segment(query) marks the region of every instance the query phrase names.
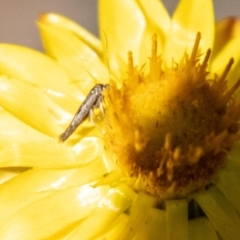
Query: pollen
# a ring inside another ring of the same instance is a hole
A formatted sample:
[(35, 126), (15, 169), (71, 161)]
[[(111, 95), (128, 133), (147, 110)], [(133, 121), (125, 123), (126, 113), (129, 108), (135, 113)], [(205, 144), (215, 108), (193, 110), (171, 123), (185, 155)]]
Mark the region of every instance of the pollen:
[(227, 75), (233, 63), (231, 58), (221, 76), (215, 75), (212, 79), (208, 71), (208, 64), (211, 53), (210, 49), (203, 55), (199, 52), (200, 34), (198, 33), (190, 56), (186, 54), (184, 63), (179, 64), (173, 61), (171, 67), (164, 67), (164, 61), (157, 51), (157, 35), (152, 36), (152, 52), (145, 65), (139, 67), (134, 65), (132, 53), (128, 52), (128, 63), (126, 69), (126, 76), (122, 76), (120, 85), (111, 80), (109, 90), (105, 93), (106, 109), (106, 117), (103, 124), (105, 147), (107, 153), (116, 163), (126, 176), (123, 180), (137, 191), (142, 191), (162, 199), (173, 199), (185, 197), (191, 193), (207, 187), (210, 182), (217, 177), (217, 173), (226, 163), (227, 155), (239, 138), (238, 131), (238, 121), (240, 117), (240, 104), (235, 100), (234, 94), (240, 85), (240, 79), (229, 89), (227, 85)]

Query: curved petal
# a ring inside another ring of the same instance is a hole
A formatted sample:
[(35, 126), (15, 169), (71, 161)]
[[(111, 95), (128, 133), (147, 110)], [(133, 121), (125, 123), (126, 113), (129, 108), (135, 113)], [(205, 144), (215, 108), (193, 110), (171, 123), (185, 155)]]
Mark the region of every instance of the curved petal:
[(151, 42), (153, 34), (157, 34), (158, 38), (158, 50), (161, 54), (163, 52), (164, 42), (165, 44), (166, 34), (168, 33), (171, 21), (171, 20), (167, 11), (163, 4), (162, 5), (161, 1), (155, 0), (151, 0), (147, 1), (143, 0), (137, 0), (137, 2), (142, 10), (146, 19), (147, 24), (142, 39), (140, 50), (139, 58), (140, 65), (142, 65), (146, 63), (146, 59), (151, 55), (152, 46)]
[(203, 210), (206, 215), (216, 230), (221, 236), (224, 239), (238, 239), (240, 234), (240, 228), (239, 230), (240, 222), (239, 217), (233, 206), (219, 190), (217, 187), (213, 186), (206, 191), (202, 191), (193, 195), (194, 198)]
[(227, 77), (229, 86), (231, 87), (237, 80), (240, 76), (240, 44), (239, 46), (240, 40), (240, 36), (235, 38), (234, 38), (228, 42), (227, 43), (223, 49), (218, 54), (210, 63), (210, 71), (219, 75), (221, 75), (226, 66), (230, 59), (230, 58), (234, 58), (234, 63)]
[(162, 35), (163, 36), (159, 36), (164, 39), (169, 30), (170, 24), (171, 24), (171, 20), (167, 10), (166, 9), (162, 2), (158, 0), (147, 0), (149, 1), (141, 0), (136, 0), (143, 12), (146, 18), (147, 23), (148, 23), (147, 27), (148, 29), (149, 25), (153, 25), (156, 27), (156, 31), (158, 31), (154, 33), (158, 33)]
[(83, 94), (79, 95), (78, 99), (75, 98), (68, 95), (63, 94), (49, 89), (43, 89), (44, 93), (50, 98), (51, 98), (51, 100), (57, 104), (62, 108), (67, 111), (73, 113), (71, 114), (75, 114), (77, 109), (79, 108), (81, 102), (83, 102), (86, 97), (86, 94)]
[[(239, 157), (239, 152), (236, 157), (235, 155), (235, 160), (231, 159), (228, 159), (228, 162), (226, 166), (222, 171), (221, 169), (219, 176), (221, 180), (216, 183), (216, 185), (220, 190), (227, 198), (238, 212), (239, 215), (240, 211), (240, 201), (239, 203), (240, 195), (240, 190), (239, 186), (240, 182), (239, 174), (240, 170), (238, 161)], [(239, 143), (238, 145), (238, 153), (239, 151)]]
[(138, 63), (139, 55), (139, 48), (141, 44), (143, 34), (145, 29), (146, 23), (145, 18), (141, 10), (137, 4), (134, 0), (99, 0), (99, 10), (100, 34), (103, 45), (104, 52), (108, 53), (108, 56), (102, 56), (109, 62), (110, 68), (113, 73), (118, 76), (119, 72), (119, 62), (126, 62), (127, 58), (127, 54), (129, 51), (133, 52), (133, 58), (136, 60), (135, 63)]
[(61, 125), (63, 126), (66, 122), (70, 122), (72, 116), (61, 108), (56, 104), (46, 95), (45, 95), (43, 90), (34, 85), (24, 81), (14, 79), (1, 76), (0, 79), (0, 105), (6, 110), (15, 116), (22, 121), (26, 123), (45, 134), (54, 137), (58, 136), (62, 131)]
[[(129, 221), (121, 236), (122, 239), (139, 239), (139, 234), (138, 236), (139, 231), (139, 227), (144, 228), (148, 220), (150, 210), (156, 205), (156, 198), (152, 196), (146, 194), (142, 192), (140, 192), (136, 197), (131, 207), (130, 212)], [(156, 223), (159, 224), (159, 223), (160, 222)], [(155, 239), (157, 238), (152, 238)]]
[(44, 23), (62, 28), (72, 32), (82, 41), (88, 45), (95, 52), (100, 56), (102, 55), (102, 46), (100, 40), (98, 39), (84, 28), (80, 26), (80, 25), (68, 18), (59, 14), (55, 13), (48, 13), (46, 14), (41, 14), (39, 20), (39, 22)]
[(78, 97), (82, 93), (72, 84), (70, 79), (61, 67), (52, 59), (43, 54), (32, 49), (26, 47), (8, 44), (0, 44), (0, 73), (7, 76), (27, 81), (52, 90), (66, 94), (70, 96)]
[[(2, 226), (5, 221), (13, 214), (18, 211), (25, 206), (45, 196), (49, 195), (52, 191), (39, 191), (43, 187), (48, 186), (65, 176), (70, 177), (73, 172), (77, 170), (74, 169), (57, 171), (50, 170), (52, 171), (40, 169), (35, 169), (31, 170), (25, 172), (10, 180), (1, 185), (0, 186), (0, 193), (2, 197), (0, 199), (1, 216), (0, 221), (0, 226)], [(32, 194), (37, 193), (39, 194)]]
[(210, 221), (205, 217), (197, 217), (188, 221), (188, 239), (201, 240), (203, 239), (208, 240), (217, 240), (219, 239), (215, 230)]
[(240, 37), (240, 20), (235, 17), (231, 17), (224, 19), (216, 23), (215, 39), (213, 51), (211, 55), (212, 58), (216, 58), (214, 57), (224, 48), (226, 44), (234, 38), (239, 37)]
[(1, 216), (0, 221), (0, 226), (12, 215), (20, 210), (26, 206), (48, 195), (54, 191), (59, 190), (63, 190), (71, 187), (78, 186), (85, 184), (89, 182), (94, 181), (101, 176), (105, 175), (108, 172), (106, 167), (102, 161), (96, 160), (91, 163), (85, 166), (78, 168), (71, 168), (54, 170), (52, 169), (35, 168), (32, 170), (27, 171), (21, 174), (0, 186), (0, 193), (2, 197), (0, 199)]
[(11, 167), (7, 168), (0, 168), (0, 185), (12, 179), (13, 178), (14, 178), (20, 174), (29, 170), (29, 168), (23, 167)]
[(119, 239), (119, 238), (126, 227), (128, 223), (128, 216), (124, 213), (118, 216), (104, 231), (100, 231), (102, 232), (93, 238), (96, 240), (100, 240), (107, 239), (115, 240)]
[(48, 136), (47, 136), (28, 125), (18, 119), (3, 109), (1, 109), (0, 112), (1, 132), (0, 130), (0, 148), (9, 144), (16, 143), (16, 144), (21, 143), (32, 141), (34, 138), (34, 141), (44, 141), (49, 140)]
[(172, 21), (171, 29), (168, 36), (167, 36), (165, 49), (164, 54), (164, 58), (168, 66), (172, 66), (172, 59), (178, 63), (182, 60), (186, 53), (191, 53), (195, 40), (197, 32), (200, 32), (202, 38), (200, 44), (199, 53), (206, 53), (207, 49), (212, 48), (213, 44), (214, 36), (214, 14), (212, 2), (211, 0), (191, 0), (193, 1), (185, 0), (181, 0), (173, 16)]
[(68, 72), (71, 77), (76, 85), (87, 95), (94, 83), (107, 83), (109, 79), (109, 75), (107, 70), (103, 63), (97, 54), (90, 48), (86, 44), (82, 42), (71, 32), (61, 28), (45, 24), (39, 22), (38, 25), (40, 29), (43, 42), (46, 53), (58, 61), (61, 66)]
[(100, 200), (94, 209), (93, 213), (87, 218), (83, 221), (79, 223), (79, 225), (74, 232), (70, 237), (69, 240), (88, 239), (95, 239), (96, 235), (106, 229), (114, 219), (115, 219), (121, 214), (130, 206), (131, 202), (130, 198), (126, 194), (120, 187), (116, 187), (110, 189), (106, 195)]
[(188, 229), (188, 204), (186, 199), (180, 199), (178, 200), (168, 200), (165, 202), (166, 206), (166, 219), (167, 235), (169, 239), (187, 239)]
[(77, 167), (81, 166), (90, 162), (94, 159), (98, 157), (99, 164), (92, 164), (93, 166), (98, 167), (98, 171), (102, 169), (103, 162), (100, 157), (102, 153), (100, 146), (97, 146), (92, 143), (87, 144), (81, 141), (81, 145), (82, 149), (77, 155), (68, 147), (64, 147), (60, 144), (56, 143), (56, 141), (52, 141), (38, 141), (21, 143), (17, 143), (6, 145), (1, 149), (0, 156), (0, 163), (1, 167), (13, 167), (17, 166), (22, 167), (30, 167), (53, 168), (58, 168)]
[(36, 239), (36, 232), (38, 239), (46, 239), (51, 237), (53, 239), (60, 239), (57, 237), (51, 236), (63, 230), (68, 226), (70, 226), (77, 221), (83, 220), (89, 216), (97, 205), (97, 204), (107, 193), (108, 187), (104, 186), (95, 188), (88, 186), (78, 186), (60, 191), (56, 191), (48, 196), (44, 197), (22, 209), (8, 219), (0, 228), (0, 239)]

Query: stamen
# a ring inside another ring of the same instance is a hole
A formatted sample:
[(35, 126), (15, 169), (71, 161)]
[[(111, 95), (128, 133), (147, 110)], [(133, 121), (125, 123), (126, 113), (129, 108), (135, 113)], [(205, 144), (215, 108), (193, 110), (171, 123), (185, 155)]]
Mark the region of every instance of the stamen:
[(218, 82), (222, 82), (222, 84), (225, 80), (234, 62), (234, 60), (232, 57), (229, 61), (229, 62), (223, 72), (221, 76), (218, 80)]
[(134, 75), (134, 65), (133, 61), (132, 52), (129, 51), (128, 54), (128, 71), (129, 77)]
[(206, 68), (207, 70), (207, 65), (211, 54), (211, 50), (209, 48), (208, 50), (205, 57), (203, 62), (200, 67), (199, 72), (200, 75), (204, 75)]
[(155, 33), (152, 38), (152, 54), (150, 60), (150, 71), (151, 79), (157, 79), (159, 73), (157, 63), (158, 65), (157, 52), (157, 36)]
[(196, 60), (198, 48), (199, 48), (199, 44), (201, 39), (201, 34), (199, 31), (196, 36), (195, 42), (193, 48), (192, 53), (190, 58), (190, 62), (192, 63)]
[(222, 111), (226, 103), (226, 99), (229, 97), (225, 98), (223, 95), (224, 91), (226, 90), (227, 84), (226, 78), (234, 62), (233, 58), (232, 57), (229, 61), (229, 62), (225, 68), (222, 74), (218, 79), (216, 75), (216, 79), (213, 83), (211, 87), (212, 88), (214, 93), (216, 94), (216, 98), (218, 99), (218, 105), (217, 107), (218, 111)]
[(151, 59), (154, 61), (156, 61), (157, 57), (157, 36), (155, 33), (152, 38), (152, 52)]
[(240, 79), (238, 79), (238, 81), (233, 85), (231, 89), (229, 89), (229, 91), (225, 94), (223, 98), (225, 103), (227, 103), (230, 99), (234, 93), (240, 86)]

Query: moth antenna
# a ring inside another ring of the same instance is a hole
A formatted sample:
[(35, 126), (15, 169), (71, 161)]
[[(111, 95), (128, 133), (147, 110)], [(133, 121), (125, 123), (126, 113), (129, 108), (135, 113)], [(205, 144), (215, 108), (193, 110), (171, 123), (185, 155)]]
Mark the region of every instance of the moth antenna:
[(111, 79), (111, 74), (109, 60), (109, 53), (108, 49), (109, 51), (108, 45), (108, 41), (107, 36), (104, 30), (103, 33), (105, 39), (106, 49), (105, 53), (106, 63), (109, 75), (109, 82)]

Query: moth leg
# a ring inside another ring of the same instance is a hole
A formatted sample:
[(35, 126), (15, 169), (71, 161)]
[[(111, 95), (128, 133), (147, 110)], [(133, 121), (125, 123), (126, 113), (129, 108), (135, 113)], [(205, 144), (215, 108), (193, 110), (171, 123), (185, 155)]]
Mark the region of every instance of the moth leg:
[(92, 124), (95, 124), (93, 118), (93, 113), (94, 115), (93, 108), (91, 108), (89, 112), (89, 119)]
[(102, 101), (101, 103), (100, 101), (99, 107), (101, 111), (101, 112), (103, 115), (104, 117), (105, 115), (105, 111), (103, 105)]

